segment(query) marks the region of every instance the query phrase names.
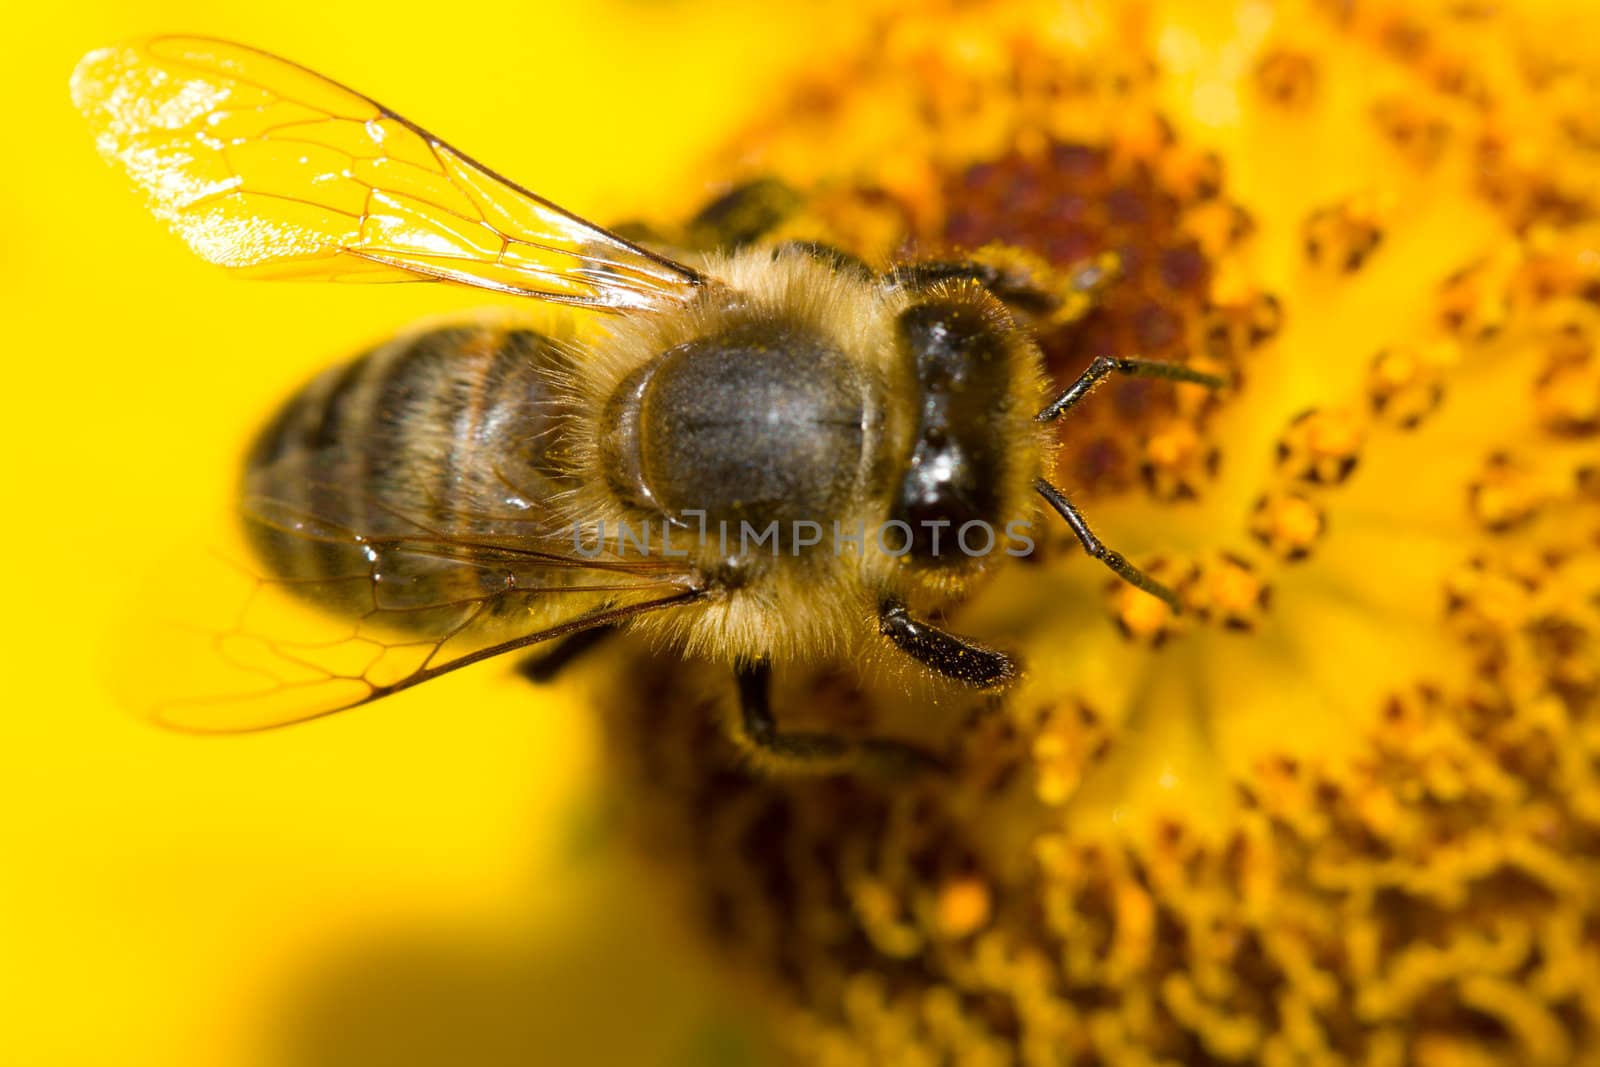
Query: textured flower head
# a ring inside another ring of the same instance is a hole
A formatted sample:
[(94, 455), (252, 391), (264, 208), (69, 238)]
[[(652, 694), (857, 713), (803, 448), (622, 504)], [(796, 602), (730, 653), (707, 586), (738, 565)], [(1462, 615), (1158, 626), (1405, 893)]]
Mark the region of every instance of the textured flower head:
[(1110, 384), (1064, 422), (1056, 474), (1109, 542), (1180, 590), (1186, 613), (1105, 577), (1064, 530), (950, 615), (952, 626), (1019, 652), (1028, 673), (1003, 699), (924, 702), (847, 667), (780, 679), (777, 705), (795, 726), (905, 737), (950, 754), (951, 773), (914, 780), (777, 778), (743, 769), (714, 728), (730, 697), (693, 668), (649, 661), (610, 717), (629, 811), (716, 944), (764, 993), (798, 1057), (823, 1064), (1562, 1064), (1593, 1061), (1600, 1044), (1600, 176), (1600, 62), (1533, 18), (1475, 3), (932, 3), (886, 14), (856, 51), (734, 142), (724, 162), (738, 174), (782, 179), (759, 228), (770, 236), (823, 239), (875, 261), (989, 248), (1053, 268), (1101, 257), (1119, 276), (1087, 319), (1039, 327), (1048, 370), (1065, 384), (1097, 354), (1163, 358), (1229, 374), (1223, 394), (1140, 379)]

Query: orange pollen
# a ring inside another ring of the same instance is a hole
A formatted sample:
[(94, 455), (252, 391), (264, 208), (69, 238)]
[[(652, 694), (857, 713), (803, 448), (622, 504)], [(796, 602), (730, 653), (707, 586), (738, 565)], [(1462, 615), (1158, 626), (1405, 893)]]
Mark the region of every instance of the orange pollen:
[(938, 928), (948, 937), (959, 938), (973, 934), (988, 923), (992, 910), (992, 894), (988, 885), (977, 877), (965, 876), (945, 883), (938, 890), (935, 908), (935, 918)]

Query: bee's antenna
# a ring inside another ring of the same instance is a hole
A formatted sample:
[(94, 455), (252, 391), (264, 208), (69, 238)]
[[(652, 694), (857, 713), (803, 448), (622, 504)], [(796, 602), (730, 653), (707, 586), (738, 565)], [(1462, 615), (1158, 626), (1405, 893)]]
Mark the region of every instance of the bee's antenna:
[[(1163, 361), (1102, 356), (1094, 358), (1086, 369), (1061, 393), (1034, 417), (1039, 424), (1053, 421), (1084, 399), (1105, 379), (1113, 374), (1165, 379), (1201, 385), (1215, 389), (1228, 384), (1226, 377)], [(1164, 601), (1176, 615), (1182, 613), (1182, 602), (1175, 592), (1131, 564), (1120, 554), (1108, 548), (1095, 536), (1082, 516), (1062, 491), (1039, 477), (1034, 484), (1035, 489), (1067, 523), (1089, 555), (1101, 561), (1124, 581)]]
[(1102, 356), (1094, 358), (1082, 374), (1034, 418), (1038, 422), (1053, 421), (1086, 397), (1106, 378), (1113, 374), (1158, 378), (1193, 383), (1216, 389), (1228, 384), (1227, 377), (1196, 370), (1182, 365), (1163, 361)]
[(1034, 481), (1034, 488), (1066, 522), (1090, 556), (1102, 562), (1119, 577), (1133, 586), (1161, 599), (1177, 614), (1182, 614), (1182, 603), (1177, 593), (1131, 564), (1119, 553), (1105, 546), (1091, 530), (1083, 517), (1062, 491), (1042, 478)]

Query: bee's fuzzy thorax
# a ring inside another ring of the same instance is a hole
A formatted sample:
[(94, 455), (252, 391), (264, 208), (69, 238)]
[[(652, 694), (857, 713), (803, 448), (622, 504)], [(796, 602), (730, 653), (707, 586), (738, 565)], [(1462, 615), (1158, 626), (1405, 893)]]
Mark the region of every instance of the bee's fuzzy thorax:
[[(823, 340), (851, 361), (863, 381), (863, 410), (883, 415), (862, 420), (862, 464), (853, 474), (853, 504), (841, 515), (820, 517), (831, 540), (830, 519), (837, 519), (844, 531), (874, 527), (885, 519), (883, 498), (896, 465), (909, 446), (910, 418), (886, 400), (911, 388), (895, 347), (894, 322), (908, 298), (801, 252), (762, 247), (708, 256), (698, 266), (711, 281), (691, 303), (654, 313), (619, 317), (601, 324), (585, 374), (573, 384), (580, 431), (570, 448), (578, 489), (559, 503), (567, 527), (616, 530), (621, 523), (659, 525), (680, 518), (618, 489), (615, 457), (608, 454), (606, 434), (615, 432), (614, 397), (664, 353), (697, 339), (718, 336), (737, 322), (787, 323)], [(710, 600), (692, 608), (639, 618), (634, 625), (643, 635), (688, 652), (723, 660), (817, 660), (870, 639), (875, 589), (885, 586), (896, 560), (877, 551), (869, 536), (861, 553), (825, 550), (798, 555), (755, 553), (749, 581), (725, 584)], [(692, 543), (691, 560), (709, 576), (725, 564), (715, 535)]]
[[(1010, 522), (1030, 523), (1036, 514), (1031, 487), (1044, 461), (1044, 438), (1032, 421), (1045, 395), (1038, 351), (1000, 302), (976, 282), (951, 280), (914, 291), (852, 272), (797, 249), (761, 247), (707, 257), (699, 266), (710, 282), (688, 305), (608, 321), (593, 344), (586, 373), (572, 382), (578, 434), (570, 450), (576, 489), (557, 504), (568, 527), (596, 531), (679, 520), (652, 491), (636, 457), (644, 447), (629, 420), (641, 420), (650, 379), (666, 353), (734, 330), (792, 330), (841, 355), (861, 384), (860, 457), (856, 469), (837, 471), (840, 484), (849, 486), (844, 505), (815, 517), (823, 528), (824, 546), (811, 552), (749, 555), (740, 581), (722, 579), (730, 551), (713, 536), (694, 543), (689, 558), (716, 592), (693, 608), (641, 617), (633, 625), (647, 636), (693, 654), (724, 660), (813, 661), (870, 648), (878, 640), (875, 620), (880, 603), (890, 597), (930, 610), (962, 595), (992, 568), (988, 556), (926, 565), (902, 558), (874, 533), (883, 530), (911, 457), (922, 402), (914, 352), (908, 350), (901, 316), (919, 300), (971, 313), (993, 339), (1005, 388), (998, 402), (982, 414), (992, 422), (994, 447), (1005, 455), (996, 493), (999, 536)], [(866, 530), (860, 545), (833, 536)]]

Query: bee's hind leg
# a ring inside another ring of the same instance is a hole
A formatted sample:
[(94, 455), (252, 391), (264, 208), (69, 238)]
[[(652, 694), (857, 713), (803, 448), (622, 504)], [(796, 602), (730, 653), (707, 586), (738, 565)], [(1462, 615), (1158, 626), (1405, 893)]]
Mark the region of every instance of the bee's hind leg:
[(516, 667), (517, 672), (527, 679), (537, 684), (545, 684), (554, 680), (576, 660), (615, 633), (617, 628), (613, 626), (599, 626), (578, 631), (556, 641), (548, 647), (522, 660)]
[(934, 756), (912, 745), (882, 739), (852, 740), (825, 733), (780, 731), (771, 706), (771, 667), (766, 661), (736, 667), (739, 707), (731, 725), (734, 741), (759, 761), (775, 770), (814, 774), (856, 770), (874, 771), (893, 776), (944, 769)]

